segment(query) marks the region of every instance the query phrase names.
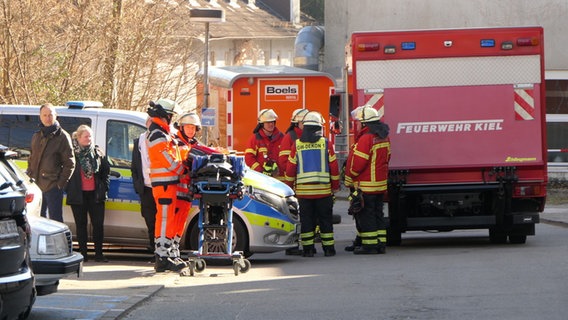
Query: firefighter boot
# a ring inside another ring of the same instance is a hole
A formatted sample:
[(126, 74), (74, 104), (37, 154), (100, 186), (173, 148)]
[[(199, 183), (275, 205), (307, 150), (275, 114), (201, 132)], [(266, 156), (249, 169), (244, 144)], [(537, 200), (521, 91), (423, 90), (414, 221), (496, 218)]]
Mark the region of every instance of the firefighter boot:
[(353, 252), (355, 254), (378, 254), (379, 252), (379, 250), (377, 246), (376, 245), (374, 246), (363, 245), (359, 247), (356, 247)]
[(333, 245), (329, 246), (323, 246), (324, 256), (329, 257), (334, 256), (336, 255), (336, 251)]
[(315, 249), (313, 245), (307, 245), (303, 247), (303, 252), (302, 256), (305, 257), (314, 257), (315, 251)]
[(361, 242), (361, 238), (358, 236), (357, 235), (355, 239), (352, 243), (352, 245), (348, 246), (345, 247), (345, 251), (352, 252), (358, 247), (360, 247), (362, 243)]

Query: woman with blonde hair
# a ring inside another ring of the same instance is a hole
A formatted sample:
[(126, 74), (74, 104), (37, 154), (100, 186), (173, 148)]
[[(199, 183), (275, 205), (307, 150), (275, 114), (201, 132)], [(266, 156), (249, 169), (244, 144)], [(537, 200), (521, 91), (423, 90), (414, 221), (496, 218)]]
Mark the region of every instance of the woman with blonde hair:
[(100, 148), (92, 142), (93, 132), (91, 128), (87, 125), (80, 125), (72, 136), (73, 147), (76, 163), (75, 169), (67, 186), (67, 204), (71, 206), (76, 226), (76, 233), (80, 251), (84, 258), (85, 262), (89, 260), (87, 253), (87, 232), (88, 218), (89, 216), (93, 227), (93, 239), (95, 250), (95, 261), (100, 262), (108, 262), (102, 252), (102, 245), (104, 237), (104, 227), (105, 203), (109, 186), (110, 165), (106, 157)]

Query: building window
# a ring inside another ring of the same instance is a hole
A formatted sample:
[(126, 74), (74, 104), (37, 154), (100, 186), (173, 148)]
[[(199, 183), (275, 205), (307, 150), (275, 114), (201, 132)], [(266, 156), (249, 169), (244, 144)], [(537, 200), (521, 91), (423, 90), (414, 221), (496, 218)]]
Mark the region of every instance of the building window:
[(546, 114), (568, 114), (568, 80), (546, 80)]

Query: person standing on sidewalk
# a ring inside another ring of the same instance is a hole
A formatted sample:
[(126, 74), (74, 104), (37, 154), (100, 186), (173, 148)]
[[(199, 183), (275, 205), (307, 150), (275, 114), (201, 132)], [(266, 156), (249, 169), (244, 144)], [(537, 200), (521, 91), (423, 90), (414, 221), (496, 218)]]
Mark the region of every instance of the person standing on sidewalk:
[(332, 256), (336, 254), (334, 243), (333, 224), (333, 194), (339, 190), (339, 168), (333, 147), (323, 136), (323, 128), (324, 120), (320, 113), (313, 111), (306, 114), (303, 120), (304, 129), (301, 136), (295, 143), (292, 148), (286, 170), (285, 179), (286, 183), (295, 190), (300, 205), (301, 235), (301, 241), (304, 257), (313, 257), (315, 252), (315, 245), (316, 225), (319, 225), (322, 245), (325, 256)]
[(73, 149), (70, 136), (60, 125), (57, 119), (57, 114), (54, 106), (50, 103), (46, 103), (40, 107), (40, 130), (33, 135), (31, 141), (31, 151), (28, 163), (27, 174), (34, 179), (36, 183), (42, 192), (42, 197), (41, 216), (46, 217), (63, 223), (63, 215), (62, 211), (63, 201), (63, 191), (67, 184), (75, 168), (75, 158), (73, 154)]
[(371, 254), (386, 253), (386, 225), (383, 210), (383, 197), (387, 190), (388, 168), (388, 163), (390, 159), (390, 142), (388, 136), (389, 130), (388, 125), (380, 121), (380, 116), (376, 109), (369, 107), (359, 107), (353, 111), (352, 115), (355, 121), (357, 135), (355, 141), (356, 141), (348, 156), (345, 173), (345, 185), (353, 190), (352, 195), (356, 192), (361, 198), (361, 210), (354, 214), (358, 235), (362, 245), (353, 247), (354, 254)]
[[(147, 140), (148, 130), (146, 130), (137, 138), (133, 140), (133, 147), (131, 167), (131, 171), (134, 189), (137, 194), (139, 195), (141, 203), (141, 214), (145, 221), (148, 230), (149, 248), (152, 252), (155, 250), (155, 228), (157, 208), (153, 195), (150, 177), (150, 162), (148, 153)], [(146, 121), (146, 128), (148, 129), (152, 121), (149, 116)]]
[(147, 138), (150, 167), (150, 177), (152, 185), (152, 189), (157, 208), (155, 231), (155, 272), (179, 271), (188, 266), (180, 257), (172, 257), (172, 245), (176, 232), (176, 222), (175, 218), (178, 186), (180, 177), (184, 170), (175, 138), (170, 131), (170, 124), (174, 115), (177, 114), (177, 103), (168, 99), (160, 99), (155, 102), (149, 102), (148, 114), (152, 120)]
[(77, 165), (66, 188), (67, 198), (66, 203), (71, 206), (76, 226), (76, 233), (80, 252), (83, 256), (86, 263), (89, 259), (87, 253), (87, 233), (88, 219), (90, 219), (93, 229), (93, 239), (95, 250), (95, 262), (109, 262), (103, 254), (105, 206), (110, 182), (110, 164), (101, 149), (92, 143), (93, 131), (88, 125), (80, 125), (72, 135), (73, 141), (74, 152)]

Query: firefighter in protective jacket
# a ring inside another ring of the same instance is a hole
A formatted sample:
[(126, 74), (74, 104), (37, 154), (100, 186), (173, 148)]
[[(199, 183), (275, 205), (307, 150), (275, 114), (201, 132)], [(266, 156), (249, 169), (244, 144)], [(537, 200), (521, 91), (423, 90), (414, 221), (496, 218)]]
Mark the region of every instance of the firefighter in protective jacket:
[(299, 201), (301, 226), (301, 241), (304, 257), (313, 257), (315, 252), (314, 243), (316, 226), (319, 222), (321, 240), (325, 256), (334, 256), (336, 252), (334, 246), (333, 223), (332, 219), (333, 211), (333, 193), (339, 190), (339, 170), (333, 146), (323, 136), (323, 130), (324, 118), (317, 112), (313, 111), (306, 114), (303, 120), (304, 129), (301, 136), (292, 147), (287, 166), (285, 180), (288, 185), (294, 188)]
[(386, 225), (383, 210), (383, 197), (387, 190), (388, 168), (388, 163), (390, 159), (390, 142), (388, 136), (389, 129), (387, 125), (380, 121), (380, 116), (376, 109), (369, 107), (359, 107), (352, 112), (357, 132), (356, 141), (348, 156), (345, 173), (345, 185), (361, 195), (362, 209), (354, 214), (360, 245), (353, 248), (354, 254), (374, 254), (386, 252)]
[(177, 194), (180, 177), (184, 170), (178, 147), (174, 137), (170, 132), (170, 125), (172, 118), (176, 112), (177, 105), (174, 101), (166, 99), (160, 99), (155, 102), (150, 102), (148, 113), (152, 120), (147, 137), (150, 166), (150, 177), (152, 185), (152, 190), (157, 208), (155, 232), (155, 252), (156, 256), (155, 267), (156, 272), (163, 272), (167, 270), (179, 271), (188, 265), (171, 249), (177, 231), (175, 214), (176, 212)]
[(251, 169), (282, 180), (283, 173), (280, 173), (278, 169), (278, 160), (279, 146), (283, 138), (283, 135), (276, 126), (277, 114), (271, 109), (261, 109), (258, 115), (258, 123), (254, 130), (252, 135), (247, 143), (247, 147), (245, 151), (245, 162)]
[(308, 109), (296, 109), (292, 114), (290, 127), (286, 131), (280, 145), (278, 160), (278, 167), (281, 173), (285, 172), (292, 146), (299, 137), (302, 135), (303, 125), (302, 121), (304, 117), (309, 111)]

